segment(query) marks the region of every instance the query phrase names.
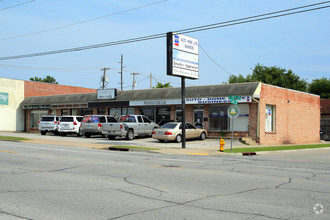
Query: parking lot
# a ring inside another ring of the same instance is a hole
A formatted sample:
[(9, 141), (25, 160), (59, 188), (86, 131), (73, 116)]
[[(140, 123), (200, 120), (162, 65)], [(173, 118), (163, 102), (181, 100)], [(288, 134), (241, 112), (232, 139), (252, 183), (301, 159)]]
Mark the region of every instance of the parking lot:
[[(99, 144), (112, 146), (114, 145), (137, 146), (145, 147), (162, 148), (182, 148), (182, 143), (169, 142), (161, 143), (157, 140), (150, 137), (140, 138), (136, 138), (130, 141), (123, 138), (118, 138), (114, 140), (109, 140), (103, 137), (95, 135), (90, 138), (80, 137), (75, 136), (77, 135), (60, 136), (56, 136), (51, 133), (47, 133), (47, 135), (40, 135), (40, 133), (28, 133), (22, 132), (18, 133), (8, 132), (0, 132), (0, 136), (10, 136), (23, 137), (31, 139), (37, 139), (44, 140), (46, 143), (48, 139), (50, 141), (56, 141), (59, 145), (61, 142), (78, 142), (86, 144), (87, 143)], [(201, 148), (208, 148), (208, 149), (212, 148), (219, 149), (219, 138), (207, 138), (204, 140), (186, 140), (186, 148), (192, 148), (196, 149)], [(233, 140), (233, 147), (246, 146), (241, 143), (237, 140)], [(226, 143), (226, 148), (230, 148), (230, 139), (225, 139)]]

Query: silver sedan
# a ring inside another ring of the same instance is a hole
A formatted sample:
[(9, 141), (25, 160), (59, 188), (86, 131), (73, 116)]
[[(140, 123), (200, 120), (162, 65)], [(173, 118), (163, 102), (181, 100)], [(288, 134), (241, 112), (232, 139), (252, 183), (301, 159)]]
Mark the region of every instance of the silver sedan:
[[(152, 136), (152, 138), (159, 140), (160, 142), (169, 141), (174, 141), (178, 143), (182, 141), (182, 123), (180, 122), (170, 122), (157, 129), (154, 129)], [(199, 129), (192, 125), (188, 123), (186, 123), (186, 139), (195, 139), (199, 138), (199, 139), (203, 140), (207, 137), (206, 136), (207, 133), (205, 129)]]

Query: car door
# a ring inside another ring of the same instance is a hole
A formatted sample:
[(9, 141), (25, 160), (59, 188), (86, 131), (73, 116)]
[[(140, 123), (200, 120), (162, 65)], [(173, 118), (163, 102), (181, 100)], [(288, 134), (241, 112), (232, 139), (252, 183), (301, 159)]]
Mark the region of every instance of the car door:
[(142, 116), (144, 123), (144, 131), (146, 135), (151, 135), (152, 133), (152, 129), (153, 131), (154, 126), (148, 118), (144, 116)]
[(186, 123), (186, 134), (187, 138), (191, 139), (194, 138), (198, 137), (199, 135), (197, 129), (192, 125), (188, 123)]
[(146, 131), (145, 124), (142, 118), (142, 116), (137, 116), (137, 126), (138, 124), (137, 128), (138, 128), (137, 134), (140, 135), (144, 135)]

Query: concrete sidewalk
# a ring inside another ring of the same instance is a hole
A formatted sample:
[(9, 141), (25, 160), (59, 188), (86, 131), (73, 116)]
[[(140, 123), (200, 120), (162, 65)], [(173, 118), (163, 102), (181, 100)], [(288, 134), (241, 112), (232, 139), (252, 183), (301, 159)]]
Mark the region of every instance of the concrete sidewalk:
[[(41, 144), (62, 145), (67, 146), (100, 149), (108, 149), (109, 147), (126, 146), (132, 146), (150, 148), (156, 148), (159, 150), (146, 150), (132, 149), (132, 151), (141, 151), (166, 154), (179, 154), (202, 155), (213, 155), (222, 156), (226, 155), (237, 156), (241, 156), (241, 153), (232, 153), (234, 154), (224, 153), (219, 151), (220, 146), (219, 143), (219, 139), (209, 138), (203, 141), (197, 140), (186, 141), (186, 147), (184, 150), (181, 143), (172, 143), (174, 142), (161, 143), (154, 139), (150, 138), (137, 138), (131, 141), (128, 141), (124, 139), (109, 140), (106, 138), (98, 137), (86, 138), (84, 137), (68, 136), (63, 137), (50, 134), (45, 135), (41, 135), (38, 133), (14, 132), (0, 132), (0, 136), (9, 136), (29, 138), (26, 140), (20, 142), (29, 143)], [(272, 145), (245, 145), (234, 139), (233, 144), (233, 148), (265, 147), (269, 147)], [(224, 149), (231, 149), (231, 139), (225, 139), (226, 144)], [(273, 146), (279, 146), (278, 144)], [(259, 151), (258, 154), (262, 154)]]

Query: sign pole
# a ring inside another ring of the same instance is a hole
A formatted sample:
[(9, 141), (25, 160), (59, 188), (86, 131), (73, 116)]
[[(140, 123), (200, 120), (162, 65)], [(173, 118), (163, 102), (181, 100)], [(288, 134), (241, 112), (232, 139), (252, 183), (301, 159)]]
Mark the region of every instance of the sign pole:
[(231, 118), (231, 152), (232, 152), (233, 138), (233, 124), (234, 118)]
[(186, 148), (186, 131), (185, 126), (186, 122), (185, 107), (185, 77), (181, 77), (181, 93), (182, 109), (182, 147), (183, 149)]

